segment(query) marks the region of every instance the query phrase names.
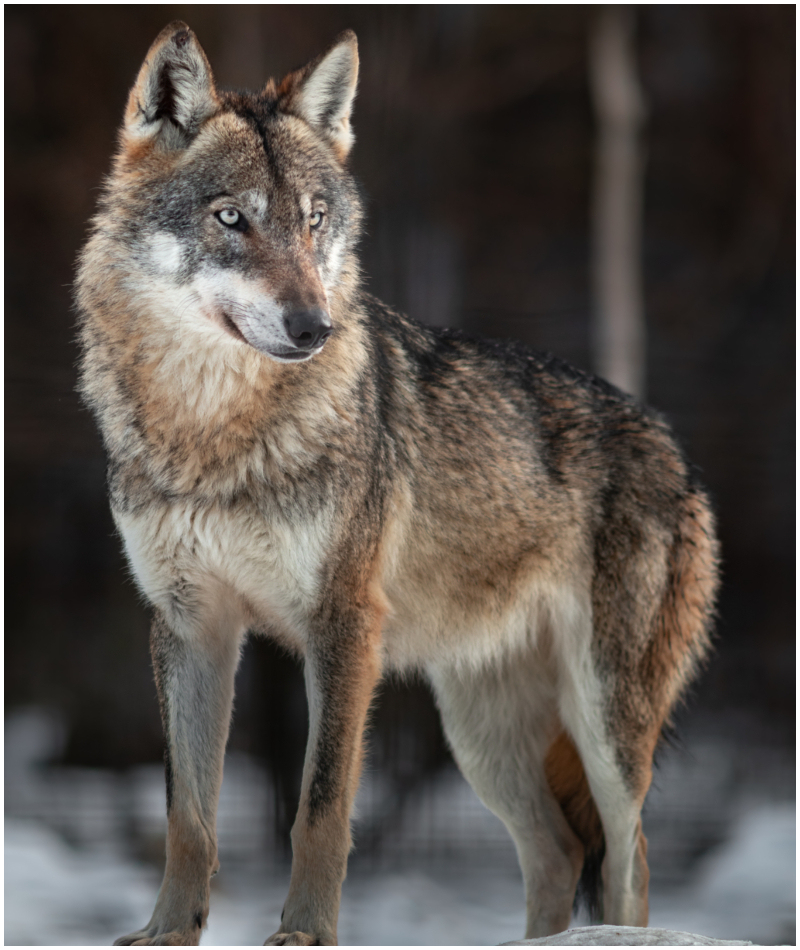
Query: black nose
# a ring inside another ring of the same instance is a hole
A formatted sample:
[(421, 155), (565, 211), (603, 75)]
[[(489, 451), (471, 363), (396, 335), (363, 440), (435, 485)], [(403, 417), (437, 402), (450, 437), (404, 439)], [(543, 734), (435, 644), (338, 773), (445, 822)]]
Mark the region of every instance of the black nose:
[(284, 319), (285, 326), (289, 337), (293, 344), (300, 349), (313, 349), (319, 346), (325, 341), (332, 331), (332, 325), (328, 313), (319, 307), (305, 310), (298, 310), (290, 312)]

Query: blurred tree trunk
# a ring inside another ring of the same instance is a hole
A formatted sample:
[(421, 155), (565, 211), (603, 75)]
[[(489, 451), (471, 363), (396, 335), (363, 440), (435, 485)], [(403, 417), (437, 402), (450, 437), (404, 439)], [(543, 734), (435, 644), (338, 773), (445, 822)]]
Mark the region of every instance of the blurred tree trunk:
[(644, 117), (644, 104), (637, 78), (634, 51), (634, 11), (632, 7), (610, 6), (601, 10), (592, 27), (589, 54), (590, 83), (597, 119), (597, 137), (592, 222), (592, 275), (595, 317), (593, 336), (595, 371), (620, 388), (642, 399), (645, 393), (645, 336), (641, 266), (643, 159), (639, 136)]

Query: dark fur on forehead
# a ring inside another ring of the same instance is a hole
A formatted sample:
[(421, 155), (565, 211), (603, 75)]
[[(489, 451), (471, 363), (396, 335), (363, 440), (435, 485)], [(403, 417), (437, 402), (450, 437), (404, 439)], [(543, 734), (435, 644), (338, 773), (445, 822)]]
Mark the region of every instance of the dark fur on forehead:
[(226, 92), (221, 94), (223, 110), (232, 112), (244, 118), (253, 119), (265, 126), (281, 114), (280, 101), (274, 81), (271, 79), (259, 93), (252, 93), (244, 91), (234, 92)]
[[(302, 71), (286, 77), (279, 88), (272, 77), (260, 91), (252, 93), (247, 91), (228, 91), (219, 94), (223, 111), (232, 112), (254, 125), (264, 142), (265, 148), (269, 151), (267, 140), (269, 127), (282, 116), (292, 116), (296, 115), (292, 105), (296, 85), (296, 81), (289, 82)], [(316, 129), (320, 143), (327, 143), (325, 137)]]

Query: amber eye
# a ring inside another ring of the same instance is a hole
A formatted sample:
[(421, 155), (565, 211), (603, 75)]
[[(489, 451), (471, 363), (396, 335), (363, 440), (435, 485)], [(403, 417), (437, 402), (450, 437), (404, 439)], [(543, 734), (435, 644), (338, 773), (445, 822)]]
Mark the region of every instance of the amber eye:
[(324, 217), (324, 213), (321, 211), (317, 211), (310, 216), (309, 221), (310, 228), (314, 230), (318, 229), (321, 225), (323, 221)]

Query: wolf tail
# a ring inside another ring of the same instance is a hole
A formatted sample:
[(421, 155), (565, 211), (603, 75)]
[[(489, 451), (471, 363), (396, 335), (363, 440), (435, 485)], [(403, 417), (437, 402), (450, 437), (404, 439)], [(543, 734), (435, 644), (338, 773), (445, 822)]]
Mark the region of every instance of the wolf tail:
[(580, 906), (585, 907), (593, 921), (600, 920), (602, 915), (602, 887), (601, 868), (605, 850), (605, 841), (601, 820), (596, 806), (578, 753), (572, 741), (566, 733), (561, 732), (548, 751), (545, 765), (548, 782), (572, 830), (584, 846), (584, 863), (575, 898), (576, 909)]

